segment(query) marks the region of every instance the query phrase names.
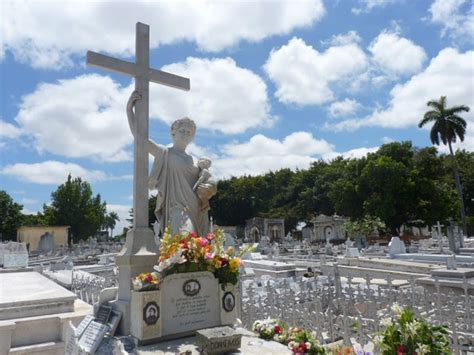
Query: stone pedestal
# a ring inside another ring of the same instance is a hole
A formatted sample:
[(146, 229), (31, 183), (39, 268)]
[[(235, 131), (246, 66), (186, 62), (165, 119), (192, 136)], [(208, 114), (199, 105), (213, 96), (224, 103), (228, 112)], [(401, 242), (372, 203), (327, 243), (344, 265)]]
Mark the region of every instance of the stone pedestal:
[(211, 272), (193, 272), (191, 273), (182, 273), (169, 275), (161, 283), (160, 290), (139, 292), (131, 291), (131, 311), (134, 316), (131, 320), (131, 334), (143, 344), (186, 336), (194, 335), (197, 330), (225, 325), (233, 325), (240, 316), (241, 302), (240, 290), (238, 286), (229, 284), (221, 285)]
[(126, 242), (122, 250), (116, 258), (116, 263), (119, 269), (118, 299), (112, 303), (115, 309), (122, 312), (122, 319), (118, 328), (118, 333), (124, 335), (129, 335), (131, 326), (130, 305), (132, 294), (132, 279), (143, 272), (149, 272), (153, 270), (153, 266), (158, 263), (159, 254), (154, 239), (154, 232), (149, 228), (134, 228), (127, 233)]

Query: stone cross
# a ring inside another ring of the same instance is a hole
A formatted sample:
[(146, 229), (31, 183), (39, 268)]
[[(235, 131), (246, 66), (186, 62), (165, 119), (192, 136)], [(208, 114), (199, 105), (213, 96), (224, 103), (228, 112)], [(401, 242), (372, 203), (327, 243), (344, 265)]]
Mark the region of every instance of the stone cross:
[(437, 223), (435, 226), (437, 230), (438, 238), (440, 238), (441, 241), (442, 236), (442, 232), (441, 227), (445, 227), (444, 226), (443, 224), (442, 226), (438, 220)]
[(149, 81), (167, 86), (188, 91), (190, 90), (190, 80), (186, 78), (158, 70), (153, 69), (149, 67), (150, 54), (149, 43), (149, 26), (139, 22), (136, 25), (136, 56), (135, 63), (125, 61), (90, 51), (87, 52), (87, 64), (135, 77), (135, 88), (141, 96), (141, 99), (137, 101), (135, 111), (135, 130), (136, 134), (134, 140), (134, 173), (133, 206), (134, 214), (133, 225), (134, 229), (141, 228), (149, 228), (148, 223), (148, 168), (149, 110)]

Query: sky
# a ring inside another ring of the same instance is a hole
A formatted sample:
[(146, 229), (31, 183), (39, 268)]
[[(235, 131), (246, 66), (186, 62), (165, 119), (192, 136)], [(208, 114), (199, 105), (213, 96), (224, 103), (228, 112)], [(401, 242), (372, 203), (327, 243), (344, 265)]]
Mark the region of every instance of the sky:
[(190, 78), (191, 90), (186, 92), (150, 83), (150, 138), (163, 145), (171, 144), (169, 127), (174, 120), (186, 116), (192, 118), (198, 127), (195, 139), (187, 151), (197, 157), (206, 156), (212, 159), (212, 173), (220, 179), (247, 174), (256, 175), (283, 168), (304, 169), (317, 159), (329, 160), (339, 156), (360, 157), (388, 142), (410, 140), (418, 147), (430, 146), (429, 127), (420, 130), (417, 125), (427, 108), (426, 102), (447, 95), (448, 106), (465, 104), (473, 109), (462, 116), (468, 121), (467, 138), (455, 146), (474, 152), (474, 10), (470, 0), (352, 0), (230, 1), (41, 1), (1, 0), (0, 8), (0, 189), (4, 190), (29, 213), (41, 211), (44, 203), (50, 203), (51, 194), (71, 174), (91, 183), (94, 193), (100, 193), (110, 211), (116, 211), (121, 218), (116, 231), (127, 225), (125, 219), (132, 204), (133, 162), (133, 139), (128, 127), (125, 106), (134, 85), (130, 77), (87, 66), (85, 56), (88, 49), (133, 62), (135, 49), (135, 23), (140, 22), (150, 25), (151, 67)]

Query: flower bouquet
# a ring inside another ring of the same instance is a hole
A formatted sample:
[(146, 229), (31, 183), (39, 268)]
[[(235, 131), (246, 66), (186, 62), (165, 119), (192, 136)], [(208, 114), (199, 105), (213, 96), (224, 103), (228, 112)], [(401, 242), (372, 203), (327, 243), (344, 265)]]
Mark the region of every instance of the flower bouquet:
[(160, 278), (158, 273), (156, 272), (145, 272), (147, 273), (142, 273), (138, 275), (135, 279), (132, 280), (133, 288), (136, 291), (145, 291), (156, 290), (159, 288)]
[(394, 318), (389, 317), (381, 320), (381, 323), (384, 329), (380, 334), (376, 335), (374, 341), (376, 345), (380, 350), (380, 354), (386, 355), (397, 354), (395, 355), (416, 354), (420, 355), (427, 354), (439, 354), (448, 355), (453, 353), (450, 348), (447, 327), (445, 326), (435, 326), (420, 318), (416, 318), (412, 309), (408, 308), (403, 309), (395, 304), (392, 308), (395, 314)]
[(218, 280), (220, 284), (230, 283), (234, 285), (238, 282), (239, 270), (241, 263), (241, 256), (250, 250), (245, 249), (236, 255), (234, 248), (230, 247), (224, 250), (224, 233), (221, 229), (213, 233), (209, 233), (205, 236), (200, 236), (193, 232), (184, 232), (173, 236), (167, 227), (161, 242), (159, 264), (153, 268), (163, 276), (175, 273), (206, 271), (213, 273)]
[(252, 327), (253, 331), (257, 332), (261, 338), (269, 340), (274, 340), (280, 343), (285, 344), (287, 343), (287, 326), (280, 321), (273, 319), (269, 319), (262, 321), (255, 321)]
[(310, 355), (325, 354), (326, 352), (324, 348), (310, 331), (302, 328), (297, 328), (293, 327), (288, 329), (288, 348), (295, 354), (308, 354)]

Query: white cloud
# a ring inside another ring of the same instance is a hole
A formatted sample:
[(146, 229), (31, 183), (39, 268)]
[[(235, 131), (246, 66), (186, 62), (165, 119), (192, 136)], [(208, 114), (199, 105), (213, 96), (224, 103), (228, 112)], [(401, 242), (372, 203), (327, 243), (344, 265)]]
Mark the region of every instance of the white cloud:
[(197, 127), (212, 130), (216, 130), (226, 134), (242, 133), (249, 128), (261, 126), (270, 126), (274, 121), (270, 114), (270, 105), (267, 94), (267, 88), (265, 82), (257, 75), (250, 70), (238, 67), (232, 58), (217, 59), (210, 59), (189, 58), (184, 62), (164, 66), (162, 70), (191, 78), (191, 92), (184, 92), (157, 85), (151, 84), (150, 109), (151, 116), (157, 116), (169, 124), (179, 118), (187, 116), (195, 120)]
[(83, 75), (73, 79), (61, 80), (53, 84), (47, 83), (40, 84), (33, 93), (23, 97), (16, 120), (25, 132), (34, 137), (35, 146), (38, 151), (45, 151), (67, 157), (74, 157), (94, 156), (106, 161), (117, 161), (130, 160), (130, 155), (124, 148), (133, 141), (128, 125), (125, 110), (125, 106), (130, 89), (121, 87), (110, 78), (97, 75)]
[(58, 185), (64, 183), (67, 179), (68, 174), (70, 174), (74, 177), (80, 177), (84, 180), (91, 182), (105, 180), (107, 177), (104, 172), (97, 170), (88, 170), (76, 164), (70, 163), (65, 163), (57, 161), (45, 161), (45, 162), (29, 164), (19, 163), (5, 166), (4, 168), (0, 170), (1, 174), (12, 176), (22, 181), (40, 184), (56, 184)]
[(473, 43), (474, 23), (474, 9), (471, 0), (435, 0), (432, 4), (429, 10), (431, 13), (431, 22), (443, 25), (442, 36), (449, 36), (456, 39), (462, 39)]
[(345, 84), (350, 84), (357, 75), (361, 74), (367, 66), (367, 58), (365, 54), (357, 44), (351, 44), (330, 47), (326, 51), (321, 53), (298, 38), (293, 38), (285, 45), (272, 51), (264, 66), (266, 72), (272, 81), (276, 84), (277, 90), (275, 95), (282, 103), (294, 103), (300, 105), (319, 105), (334, 99), (334, 94), (330, 85)]
[(240, 176), (246, 174), (256, 175), (284, 168), (299, 169), (308, 168), (310, 163), (323, 155), (333, 151), (334, 147), (326, 141), (314, 138), (311, 133), (305, 132), (293, 132), (282, 140), (269, 138), (260, 134), (253, 136), (249, 141), (242, 143), (235, 142), (223, 146), (221, 150), (222, 154), (213, 163), (215, 175), (219, 178), (234, 176)]
[[(428, 108), (426, 104), (429, 100), (437, 99), (441, 96), (447, 96), (449, 106), (460, 105), (462, 104), (474, 108), (474, 82), (469, 79), (473, 77), (474, 71), (472, 64), (474, 60), (474, 51), (468, 51), (461, 54), (457, 49), (447, 48), (439, 52), (437, 56), (432, 59), (428, 67), (422, 72), (413, 76), (405, 83), (396, 85), (390, 92), (391, 98), (388, 107), (377, 109), (367, 117), (359, 119), (350, 119), (334, 124), (328, 124), (327, 127), (336, 130), (348, 129), (353, 130), (365, 126), (378, 126), (390, 128), (401, 128), (417, 125)], [(463, 116), (470, 120), (474, 120), (473, 110)]]
[(129, 227), (129, 223), (126, 219), (130, 218), (129, 211), (132, 207), (131, 205), (113, 204), (111, 204), (107, 203), (107, 213), (114, 212), (116, 212), (119, 217), (120, 220), (117, 222), (113, 232), (114, 236), (122, 233), (124, 227)]
[(16, 138), (20, 136), (21, 135), (21, 131), (18, 127), (0, 119), (0, 138)]
[(367, 154), (376, 152), (379, 148), (378, 146), (376, 147), (364, 147), (356, 148), (340, 153), (336, 152), (332, 152), (324, 155), (324, 159), (328, 160), (333, 159), (339, 156), (342, 156), (343, 158), (350, 159), (356, 159), (361, 158), (367, 156)]
[(2, 24), (1, 28), (4, 50), (12, 52), (18, 60), (29, 63), (35, 67), (57, 69), (71, 64), (76, 55), (82, 57), (87, 49), (106, 52), (116, 55), (133, 55), (135, 48), (135, 37), (134, 32), (136, 20), (150, 25), (151, 47), (183, 41), (193, 41), (204, 51), (217, 51), (237, 45), (242, 40), (256, 42), (270, 36), (290, 33), (293, 29), (308, 27), (320, 20), (325, 13), (325, 9), (321, 0), (277, 1), (227, 1), (223, 2), (186, 0), (180, 1), (91, 1), (69, 0), (66, 7), (62, 1), (24, 1), (8, 0), (2, 2)]
[(401, 75), (412, 74), (421, 70), (423, 64), (427, 57), (423, 48), (415, 44), (410, 40), (399, 36), (399, 34), (394, 32), (383, 31), (373, 40), (368, 49), (372, 53), (373, 59), (382, 70), (397, 75)]
[(356, 100), (347, 98), (341, 101), (334, 102), (330, 105), (329, 110), (330, 115), (334, 117), (340, 117), (349, 116), (354, 114), (358, 111), (357, 110), (361, 108), (361, 106)]
[(398, 0), (359, 0), (359, 7), (355, 7), (351, 9), (354, 14), (368, 13), (377, 7), (383, 7), (391, 3), (393, 3), (397, 1)]
[(395, 141), (394, 139), (390, 137), (385, 136), (381, 138), (381, 140), (384, 144), (391, 143)]
[[(23, 97), (16, 120), (23, 131), (34, 138), (35, 148), (40, 152), (44, 151), (70, 158), (85, 157), (94, 157), (106, 161), (123, 161), (132, 159), (127, 146), (133, 142), (126, 116), (125, 108), (128, 97), (133, 89), (133, 85), (123, 87), (108, 77), (91, 74), (39, 85), (34, 92)], [(275, 120), (270, 114), (270, 106), (265, 83), (260, 77), (249, 70), (238, 67), (232, 59), (206, 59), (188, 58), (185, 62), (168, 65), (162, 69), (192, 78), (190, 92), (184, 92), (154, 84), (150, 84), (150, 117), (162, 120), (169, 124), (181, 117), (188, 116), (194, 119), (199, 129), (216, 130), (226, 134), (240, 133), (252, 127), (271, 126)]]
[(259, 175), (284, 168), (288, 168), (293, 170), (300, 169), (308, 169), (311, 163), (318, 159), (330, 160), (340, 156), (347, 158), (359, 158), (365, 156), (369, 153), (377, 151), (378, 147), (362, 147), (356, 148), (343, 152), (336, 151), (334, 145), (323, 139), (317, 139), (310, 132), (299, 131), (290, 134), (281, 140), (277, 139), (273, 139), (260, 134), (253, 136), (246, 142), (235, 142), (227, 144), (221, 147), (220, 152), (213, 157), (213, 162), (212, 173), (219, 179), (245, 175)]
[(362, 39), (361, 38), (357, 32), (357, 31), (352, 30), (344, 34), (334, 35), (327, 41), (322, 41), (322, 44), (326, 45), (327, 44), (334, 46), (340, 46), (357, 43), (360, 43)]

